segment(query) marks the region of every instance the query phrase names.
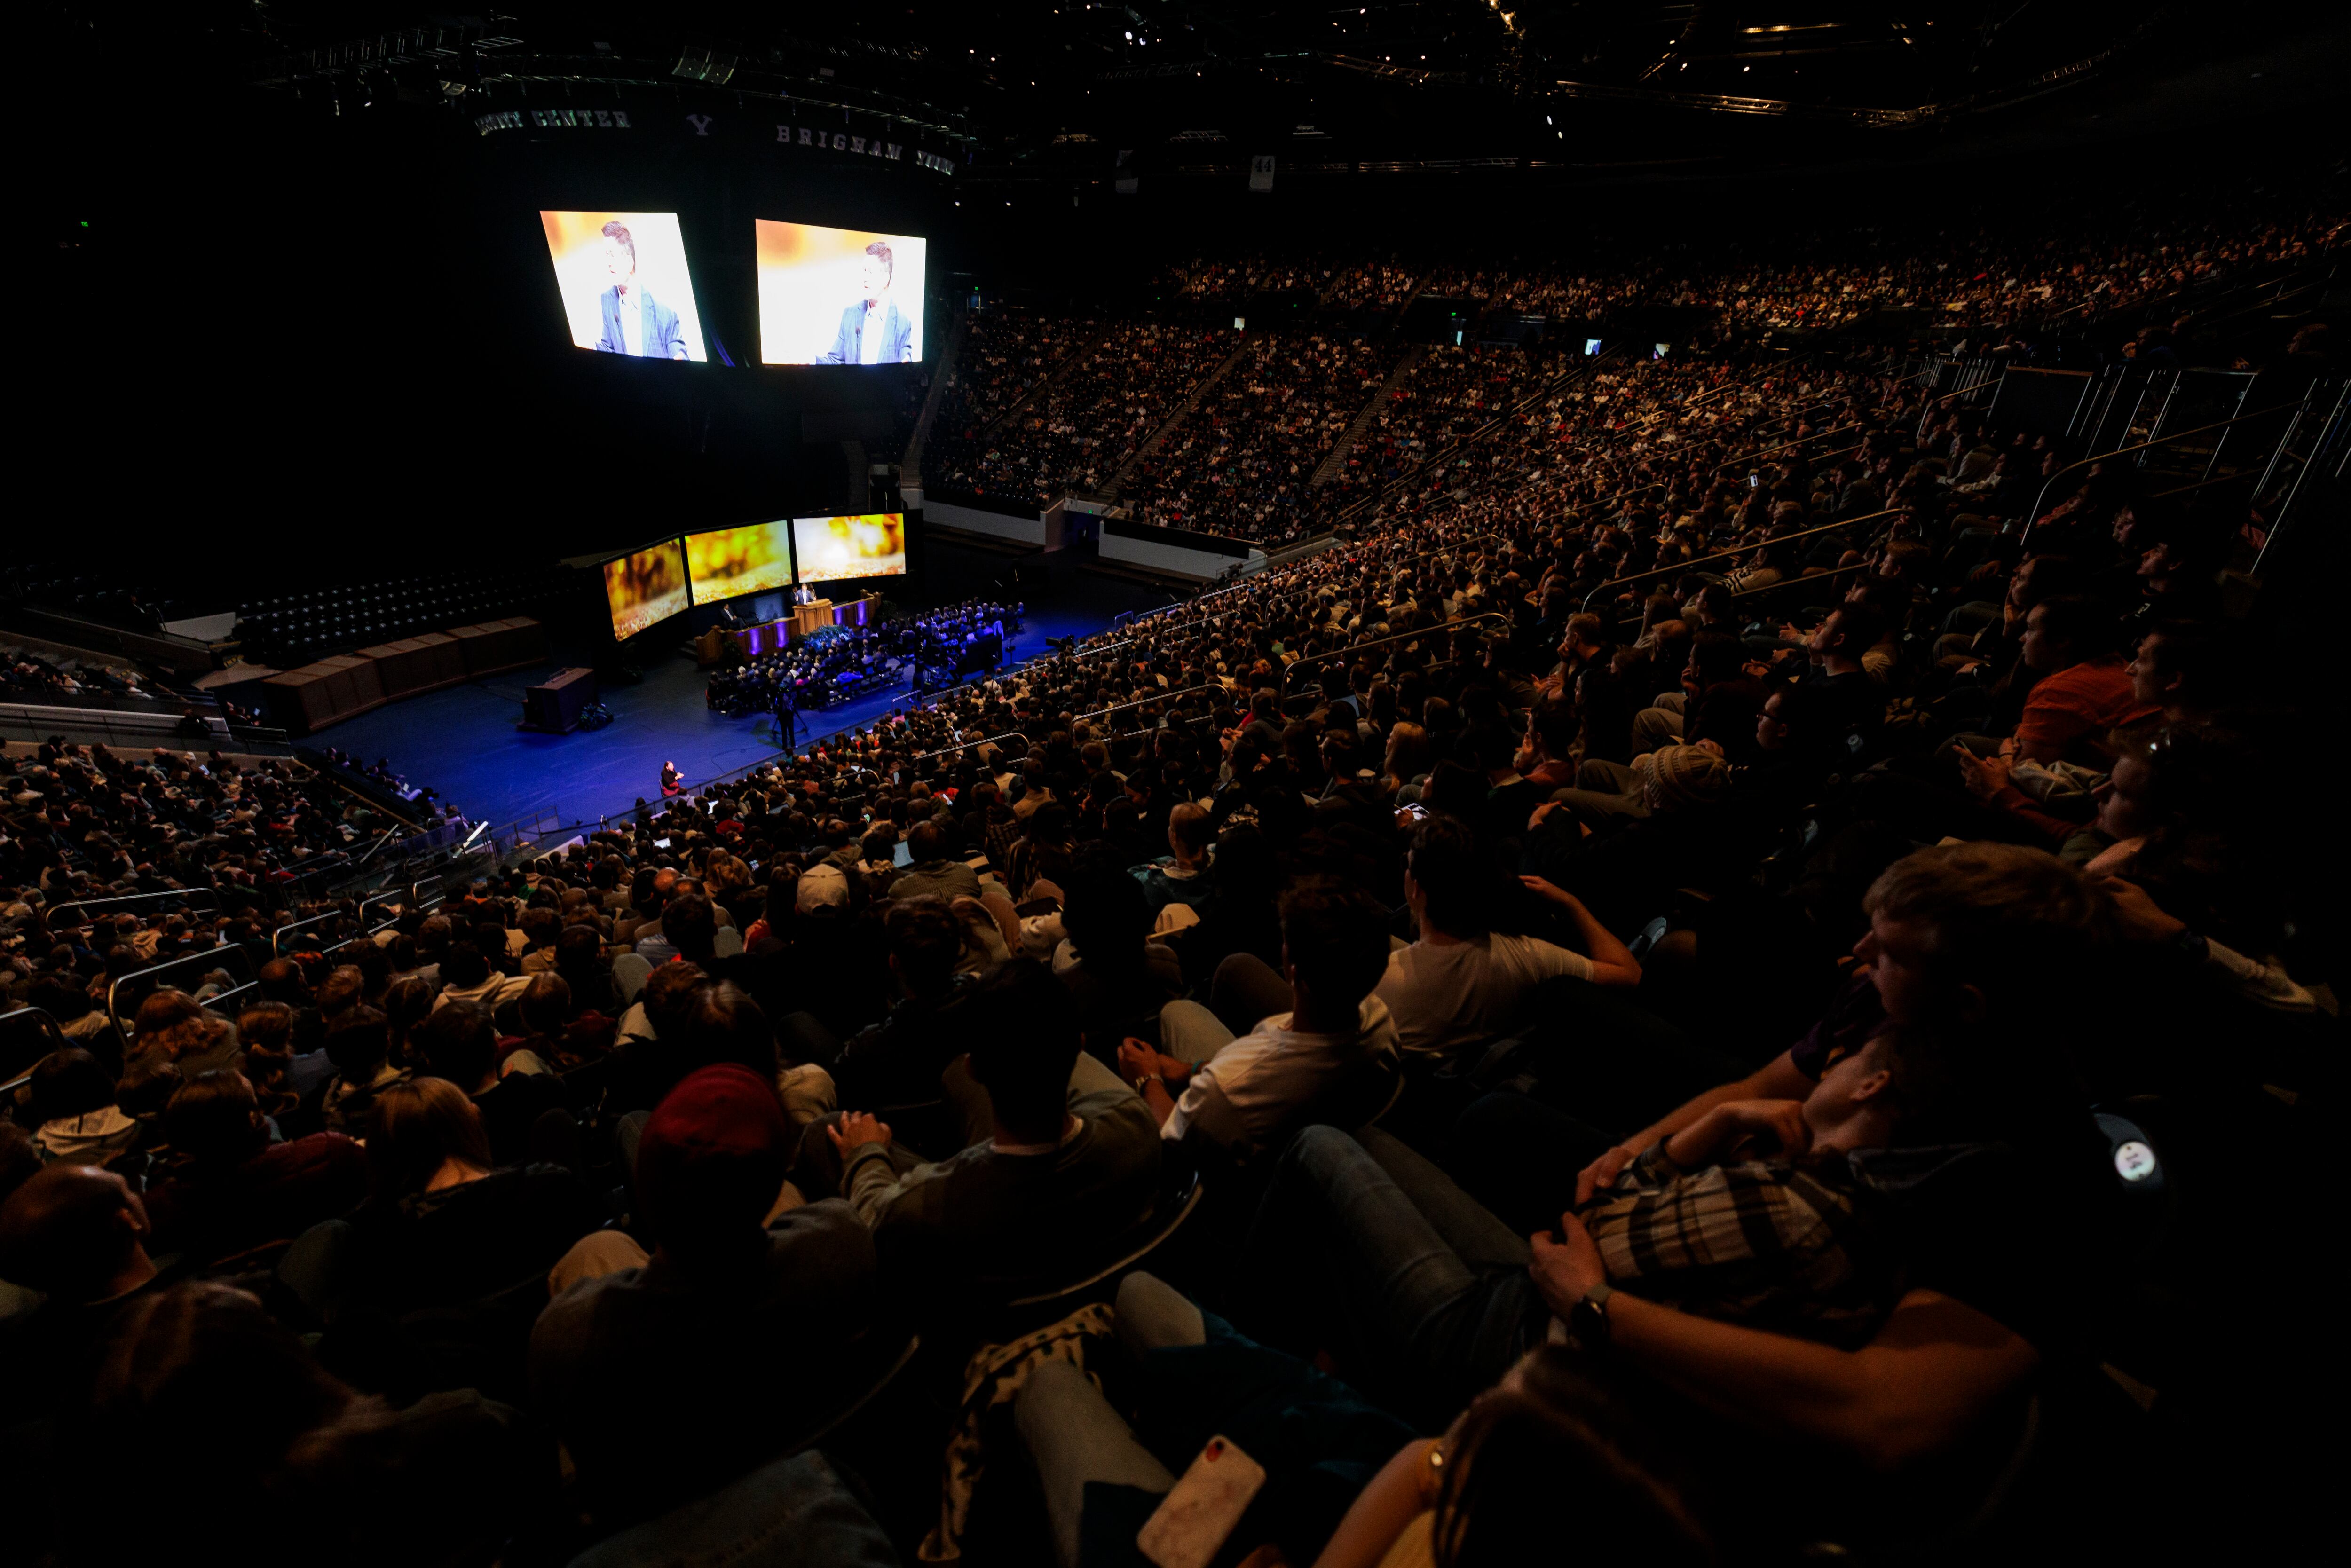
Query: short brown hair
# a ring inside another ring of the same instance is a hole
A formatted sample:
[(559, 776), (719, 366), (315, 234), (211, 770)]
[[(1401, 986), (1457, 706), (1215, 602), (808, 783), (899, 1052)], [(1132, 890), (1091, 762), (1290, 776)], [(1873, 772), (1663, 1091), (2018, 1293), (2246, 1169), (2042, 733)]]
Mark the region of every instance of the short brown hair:
[(2105, 935), (2105, 902), (2083, 874), (2043, 850), (1990, 841), (1924, 848), (1900, 859), (1881, 873), (1864, 897), (1865, 912), (1918, 926), (1924, 934), (1926, 961), (1947, 977), (1959, 977), (1992, 991), (2058, 977), (2068, 963), (2081, 958)]

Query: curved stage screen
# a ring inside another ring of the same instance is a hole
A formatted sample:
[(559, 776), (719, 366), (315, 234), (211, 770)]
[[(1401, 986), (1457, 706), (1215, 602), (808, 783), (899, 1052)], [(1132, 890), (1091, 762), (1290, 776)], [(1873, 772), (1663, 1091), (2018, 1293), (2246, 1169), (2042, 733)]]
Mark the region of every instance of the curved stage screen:
[(565, 212), (541, 210), (540, 214), (572, 341), (577, 348), (634, 357), (706, 362), (707, 355), (678, 217), (673, 213)]
[(794, 518), (792, 526), (800, 582), (815, 582), (878, 576), (904, 575), (906, 570), (904, 515), (893, 513)]
[(690, 605), (684, 551), (680, 540), (672, 538), (604, 563), (601, 569), (612, 628), (616, 639), (623, 641), (687, 609)]
[(757, 272), (763, 363), (789, 365), (870, 365), (916, 363), (924, 359), (926, 241), (920, 237), (756, 219)]
[(786, 519), (695, 533), (685, 538), (687, 569), (695, 603), (705, 604), (787, 587), (793, 582), (791, 524)]

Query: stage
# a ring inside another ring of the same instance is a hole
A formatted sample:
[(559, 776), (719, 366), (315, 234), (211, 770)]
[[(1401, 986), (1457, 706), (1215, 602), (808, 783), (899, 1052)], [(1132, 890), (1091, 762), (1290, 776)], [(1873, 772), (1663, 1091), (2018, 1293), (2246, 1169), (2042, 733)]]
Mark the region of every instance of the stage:
[[(641, 682), (604, 685), (600, 697), (615, 717), (605, 728), (555, 736), (520, 730), (523, 692), (565, 664), (586, 663), (578, 650), (559, 648), (548, 664), (393, 703), (326, 730), (309, 744), (336, 747), (368, 762), (381, 758), (413, 784), (430, 785), (475, 821), (486, 819), (495, 827), (549, 812), (569, 824), (626, 811), (639, 796), (656, 799), (661, 766), (673, 761), (691, 784), (773, 756), (773, 716), (762, 714), (730, 719), (710, 709), (704, 699), (708, 679), (687, 653), (670, 649), (655, 658)], [(1008, 663), (1048, 653), (1047, 637), (1089, 636), (1102, 630), (1120, 612), (1165, 603), (1166, 596), (1111, 580), (1061, 570), (1033, 601)], [(908, 701), (908, 687), (903, 683), (857, 702), (804, 715), (803, 741), (868, 723)]]

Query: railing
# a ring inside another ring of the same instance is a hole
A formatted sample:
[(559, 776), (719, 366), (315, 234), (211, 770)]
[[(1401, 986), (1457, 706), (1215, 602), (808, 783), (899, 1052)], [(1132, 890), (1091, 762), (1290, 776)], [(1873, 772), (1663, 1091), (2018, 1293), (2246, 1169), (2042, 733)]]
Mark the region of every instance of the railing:
[(109, 985), (104, 1009), (128, 1048), (133, 1034), (120, 1004), (126, 986), (137, 988), (140, 1001), (157, 989), (163, 976), (192, 969), (200, 975), (215, 968), (228, 972), (234, 980), (241, 968), (246, 984), (233, 988), (229, 994), (239, 994), (250, 988), (255, 979), (255, 967), (249, 955), (243, 947), (228, 944), (126, 973)]
[(1905, 506), (1842, 519), (1772, 538), (1761, 545), (1747, 545), (1736, 549), (1664, 566), (1599, 584), (1587, 594), (1578, 609), (1588, 612), (1594, 599), (1610, 589), (1696, 570), (1708, 563), (1735, 559), (1779, 544), (1850, 528), (1882, 517), (1908, 513), (1914, 508)]
[(1928, 398), (1921, 405), (1913, 438), (1923, 438), (1928, 422), (1938, 405), (1956, 398), (1971, 397), (1988, 385), (1997, 386), (2004, 375), (2007, 367), (2002, 363), (1999, 376), (1991, 372), (1991, 361), (1979, 358), (1974, 360), (1951, 361), (1964, 383), (1949, 392)]
[[(2313, 440), (2290, 488), (2272, 514), (2251, 571), (2258, 579), (2267, 555), (2286, 527), (2312, 469), (2325, 467), (2331, 451), (2334, 456), (2333, 478), (2339, 486), (2351, 464), (2351, 381), (2336, 384), (2333, 405)], [(2314, 382), (2273, 455), (2256, 492), (2256, 497), (2264, 492), (2308, 413), (2318, 384)]]
[(351, 911), (334, 909), (287, 924), (275, 929), (271, 938), (272, 956), (284, 955), (286, 938), (291, 934), (326, 922), (356, 918)]
[[(1396, 558), (1397, 561), (1416, 561), (1464, 549), (1482, 541), (1492, 539), (1506, 539), (1510, 537), (1504, 530), (1484, 530), (1456, 540), (1432, 545), (1428, 549)], [(1073, 659), (1086, 659), (1126, 646), (1138, 639), (1123, 639), (1119, 642), (1095, 648), (1078, 650), (1068, 656)], [(1163, 607), (1146, 613), (1158, 614), (1192, 607), (1215, 595), (1211, 594), (1178, 604)], [(1214, 624), (1228, 612), (1221, 611), (1205, 618), (1206, 623)], [(1242, 589), (1262, 587), (1260, 582), (1238, 585)], [(1238, 591), (1238, 588), (1218, 592)]]
[(103, 908), (176, 900), (194, 908), (193, 900), (205, 899), (216, 912), (222, 906), (215, 890), (206, 888), (168, 889), (153, 892), (68, 901), (56, 904), (48, 910), (48, 918), (53, 923), (68, 910), (84, 911)]
[(77, 1042), (65, 1034), (53, 1015), (38, 1006), (22, 1006), (0, 1013), (0, 1027), (9, 1026), (13, 1020), (23, 1019), (32, 1022), (45, 1047), (28, 1059), (21, 1059), (18, 1051), (7, 1051), (0, 1059), (10, 1064), (4, 1070), (13, 1075), (10, 1082), (0, 1084), (0, 1092), (10, 1092), (26, 1081), (31, 1067), (54, 1051), (69, 1048)]
[(2307, 406), (2310, 393), (2306, 392), (2301, 403), (2282, 403), (2229, 419), (2198, 426), (2088, 456), (2058, 469), (2042, 486), (2020, 534), (2020, 549), (2028, 548), (2033, 528), (2041, 518), (2042, 508), (2052, 487), (2064, 476), (2089, 465), (2246, 422)]
[[(1113, 620), (1113, 628), (1138, 623), (1144, 620), (1173, 611), (1198, 605), (1207, 600), (1246, 591), (1258, 585), (1253, 581), (1244, 581), (1226, 588), (1201, 594), (1166, 605), (1141, 611), (1126, 612)], [(1125, 645), (1121, 643), (1111, 646)]]
[(1165, 692), (1073, 716), (1072, 723), (1102, 717), (1128, 709), (1173, 701), (1176, 698), (1202, 692), (1225, 690), (1219, 683), (1210, 682)]
[(1601, 365), (1625, 352), (1622, 344), (1607, 345), (1600, 355), (1581, 361), (1529, 392), (1526, 396), (1450, 444), (1431, 450), (1418, 465), (1343, 507), (1331, 517), (1334, 526), (1380, 503), (1385, 497), (1415, 477), (1452, 462), (1458, 455), (1478, 444), (1513, 419), (1531, 411), (1542, 401), (1596, 371)]
[(1016, 730), (977, 740), (964, 742), (932, 752), (919, 755), (913, 759), (917, 763), (978, 747), (1016, 739), (1026, 741), (1028, 737), (1025, 731)]
[[(202, 737), (186, 736), (177, 727), (181, 716), (167, 712), (125, 713), (60, 704), (0, 704), (0, 727), (13, 727), (38, 737), (62, 733), (71, 737), (97, 736), (96, 744), (130, 747), (177, 750), (209, 749), (231, 750), (248, 746), (290, 754), (284, 732), (229, 726), (225, 721), (214, 721)], [(152, 721), (142, 726), (131, 723), (141, 717)], [(92, 743), (78, 738), (77, 744)]]
[(1333, 659), (1351, 658), (1367, 649), (1393, 643), (1448, 637), (1484, 622), (1498, 621), (1508, 626), (1511, 617), (1499, 612), (1481, 612), (1478, 615), (1437, 622), (1426, 627), (1374, 639), (1343, 649), (1302, 656), (1285, 668), (1284, 676), (1308, 666)]

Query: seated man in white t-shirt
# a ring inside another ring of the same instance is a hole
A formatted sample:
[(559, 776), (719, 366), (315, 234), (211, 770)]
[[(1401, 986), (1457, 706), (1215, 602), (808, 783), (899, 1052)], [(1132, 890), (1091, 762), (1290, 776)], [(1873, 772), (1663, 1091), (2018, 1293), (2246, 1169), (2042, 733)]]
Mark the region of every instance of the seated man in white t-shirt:
[[(1290, 1010), (1264, 1017), (1247, 1036), (1236, 1040), (1207, 1008), (1184, 999), (1167, 1003), (1161, 1013), (1163, 1040), (1176, 1054), (1165, 1054), (1132, 1038), (1118, 1051), (1122, 1073), (1138, 1088), (1168, 1141), (1193, 1134), (1241, 1158), (1275, 1146), (1293, 1129), (1314, 1118), (1335, 1117), (1351, 1126), (1378, 1111), (1396, 1069), (1395, 1030), (1385, 1006), (1371, 993), (1384, 972), (1388, 947), (1386, 911), (1369, 894), (1327, 878), (1312, 878), (1295, 885), (1281, 900), (1284, 970), (1293, 1004)], [(1251, 959), (1269, 991), (1279, 988), (1262, 964)]]
[(1531, 996), (1542, 982), (1562, 974), (1604, 986), (1636, 986), (1642, 974), (1638, 961), (1573, 895), (1538, 877), (1519, 879), (1531, 891), (1562, 905), (1574, 924), (1589, 956), (1537, 938), (1494, 933), (1486, 924), (1493, 881), (1466, 825), (1436, 816), (1416, 830), (1405, 880), (1406, 898), (1421, 932), (1418, 942), (1393, 953), (1374, 996), (1385, 1004), (1396, 1026), (1398, 1049), (1408, 1058), (1456, 1060), (1511, 1033), (1524, 1023)]

